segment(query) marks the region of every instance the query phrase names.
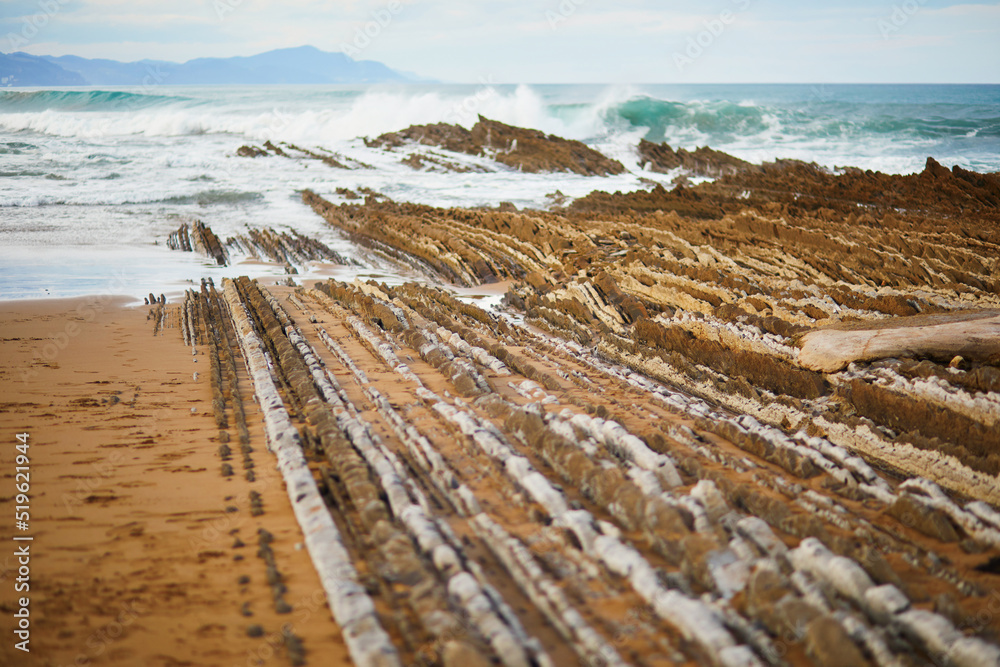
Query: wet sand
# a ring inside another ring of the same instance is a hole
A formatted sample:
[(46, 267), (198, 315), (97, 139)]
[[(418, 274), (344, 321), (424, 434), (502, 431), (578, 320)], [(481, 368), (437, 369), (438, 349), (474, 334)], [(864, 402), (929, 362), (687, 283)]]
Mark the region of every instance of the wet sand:
[[(247, 407), (256, 482), (249, 483), (241, 472), (223, 479), (205, 360), (181, 344), (179, 329), (169, 325), (156, 334), (146, 307), (124, 308), (124, 299), (102, 298), (0, 303), (0, 423), (3, 487), (0, 504), (7, 519), (0, 526), (0, 602), (5, 630), (10, 628), (17, 563), (12, 555), (14, 447), (16, 433), (30, 433), (31, 500), (30, 541), (31, 653), (17, 651), (7, 630), (0, 645), (0, 663), (7, 665), (289, 665), (280, 630), (288, 622), (309, 652), (322, 653), (327, 664), (343, 664), (347, 659), (339, 633), (332, 623), (318, 579), (304, 551), (295, 549), (302, 539), (261, 432), (253, 403)], [(272, 532), (276, 567), (284, 576), (291, 613), (276, 614), (265, 562), (257, 556), (259, 528)], [(251, 517), (249, 491), (261, 493), (264, 514)], [(245, 629), (259, 624), (265, 635), (251, 639)], [(240, 613), (245, 604), (252, 617)]]

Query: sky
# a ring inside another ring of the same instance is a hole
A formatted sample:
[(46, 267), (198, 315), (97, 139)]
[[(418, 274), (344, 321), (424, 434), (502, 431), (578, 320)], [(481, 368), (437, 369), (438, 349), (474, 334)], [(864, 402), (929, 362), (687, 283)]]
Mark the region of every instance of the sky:
[(833, 3), (814, 0), (667, 0), (488, 0), (482, 1), (404, 0), (0, 0), (0, 52), (23, 51), (37, 55), (76, 55), (129, 61), (150, 58), (182, 62), (193, 58), (250, 55), (278, 48), (311, 45), (327, 51), (345, 51), (354, 58), (380, 61), (394, 68), (447, 82), (538, 83), (672, 83), (871, 82), (1000, 83), (1000, 2), (949, 2), (945, 0), (855, 0)]

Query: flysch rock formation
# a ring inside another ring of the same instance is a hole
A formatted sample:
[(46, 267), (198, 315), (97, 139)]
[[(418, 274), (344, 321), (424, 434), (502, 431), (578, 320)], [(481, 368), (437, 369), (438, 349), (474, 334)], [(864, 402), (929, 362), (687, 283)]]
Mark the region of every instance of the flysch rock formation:
[(242, 278), (189, 293), (179, 313), (184, 341), (210, 360), (220, 425), (239, 415), (251, 392), (264, 411), (267, 437), (307, 536), (306, 544), (327, 590), (329, 605), (356, 664), (651, 665), (992, 665), (998, 660), (995, 571), (986, 566), (1000, 547), (1000, 515), (993, 504), (965, 499), (920, 476), (900, 477), (824, 436), (788, 432), (632, 369), (553, 331), (540, 320), (487, 312), (433, 287), (328, 281), (300, 287), (266, 287)]
[(657, 173), (668, 173), (678, 168), (692, 175), (714, 178), (737, 173), (747, 169), (756, 168), (752, 164), (722, 152), (706, 147), (700, 147), (692, 152), (682, 148), (675, 150), (665, 143), (658, 144), (642, 139), (637, 148), (640, 167)]
[(340, 254), (318, 240), (294, 231), (287, 232), (266, 228), (258, 229), (248, 228), (245, 234), (238, 234), (222, 242), (211, 229), (197, 220), (190, 228), (186, 223), (168, 237), (167, 244), (171, 249), (191, 252), (195, 251), (212, 258), (221, 266), (230, 264), (230, 253), (241, 253), (247, 256), (284, 265), (287, 274), (296, 274), (308, 262), (316, 261), (347, 265), (358, 265), (358, 260)]
[[(1000, 175), (945, 169), (931, 159), (921, 174), (896, 176), (787, 161), (743, 166), (706, 151), (684, 153), (659, 147), (661, 161), (717, 178), (693, 187), (590, 195), (552, 211), (445, 209), (369, 197), (338, 205), (307, 189), (301, 196), (327, 223), (368, 252), (444, 283), (468, 287), (507, 282), (503, 306), (489, 312), (438, 287), (331, 281), (269, 287), (243, 277), (189, 292), (183, 304), (158, 304), (162, 319), (173, 313), (196, 359), (207, 354), (220, 437), (234, 424), (244, 443), (244, 401), (256, 400), (265, 415), (266, 433), (345, 644), (358, 665), (951, 665), (1000, 665), (1000, 367), (994, 353), (1000, 297)], [(421, 141), (458, 153), (471, 138), (446, 126), (430, 126), (414, 134), (384, 139), (386, 148)]]
[[(368, 146), (389, 149), (404, 148), (411, 144), (423, 144), (439, 147), (452, 152), (487, 157), (499, 163), (524, 172), (571, 172), (587, 176), (599, 176), (624, 173), (625, 168), (621, 163), (605, 156), (581, 142), (565, 139), (536, 130), (512, 126), (480, 116), (478, 121), (470, 130), (458, 125), (443, 123), (412, 126), (398, 132), (387, 133), (366, 142)], [(419, 169), (427, 158), (414, 154), (402, 161)], [(454, 163), (439, 160), (438, 166), (447, 166)]]
[(280, 142), (276, 144), (268, 140), (262, 146), (242, 145), (235, 152), (238, 157), (252, 158), (265, 157), (272, 154), (280, 157), (297, 160), (315, 160), (337, 169), (371, 169), (370, 165), (320, 147), (313, 149), (301, 147), (287, 142)]

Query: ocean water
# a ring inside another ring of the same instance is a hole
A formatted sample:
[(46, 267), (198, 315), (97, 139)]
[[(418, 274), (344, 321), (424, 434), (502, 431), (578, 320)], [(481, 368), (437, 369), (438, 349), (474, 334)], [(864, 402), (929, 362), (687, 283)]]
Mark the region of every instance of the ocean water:
[[(140, 297), (151, 291), (175, 296), (199, 276), (282, 274), (281, 268), (236, 257), (237, 265), (221, 269), (192, 254), (167, 250), (164, 239), (183, 222), (200, 219), (224, 238), (254, 225), (296, 229), (362, 259), (364, 268), (312, 266), (316, 275), (376, 277), (393, 283), (414, 277), (356, 250), (301, 203), (299, 193), (307, 187), (337, 202), (336, 188), (369, 187), (394, 199), (443, 206), (484, 206), (509, 201), (522, 208), (547, 208), (555, 191), (574, 198), (598, 189), (631, 191), (673, 178), (640, 170), (634, 148), (641, 138), (690, 149), (704, 144), (754, 162), (795, 157), (832, 168), (849, 165), (895, 173), (919, 172), (927, 157), (977, 171), (1000, 171), (1000, 85), (792, 85), (510, 86), (483, 85), (178, 87), (162, 86), (120, 89), (0, 89), (0, 300), (113, 292)], [(583, 141), (627, 165), (628, 173), (610, 177), (520, 173), (468, 155), (456, 160), (495, 169), (489, 173), (444, 173), (414, 170), (400, 162), (409, 153), (367, 148), (363, 139), (419, 123), (449, 122), (471, 127), (479, 115)], [(236, 157), (238, 146), (270, 139), (335, 153), (368, 166), (350, 171), (331, 168), (317, 161)]]

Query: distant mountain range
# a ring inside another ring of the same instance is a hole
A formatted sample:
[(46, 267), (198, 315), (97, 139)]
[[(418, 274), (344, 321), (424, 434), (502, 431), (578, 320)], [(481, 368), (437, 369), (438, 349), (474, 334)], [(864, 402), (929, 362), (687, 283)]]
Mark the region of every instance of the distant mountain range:
[(0, 55), (0, 87), (21, 86), (179, 85), (192, 84), (320, 84), (424, 81), (412, 75), (394, 70), (379, 62), (368, 60), (357, 61), (342, 53), (324, 52), (310, 45), (293, 48), (281, 49), (247, 57), (215, 58), (200, 58), (181, 63), (153, 60), (142, 60), (128, 63), (104, 59), (90, 59), (74, 56), (35, 56), (21, 52)]

